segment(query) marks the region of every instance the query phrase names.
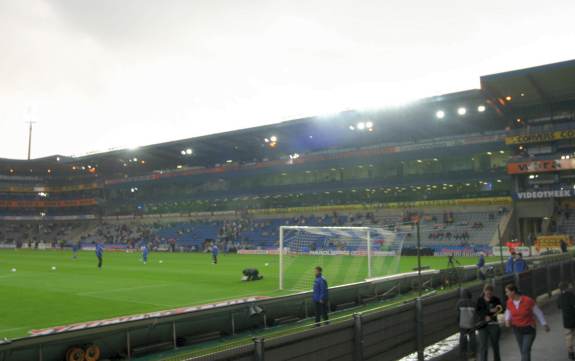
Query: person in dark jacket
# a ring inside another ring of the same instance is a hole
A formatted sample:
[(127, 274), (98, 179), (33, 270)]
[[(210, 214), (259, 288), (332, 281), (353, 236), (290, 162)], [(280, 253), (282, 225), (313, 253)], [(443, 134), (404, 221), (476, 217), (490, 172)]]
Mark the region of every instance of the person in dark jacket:
[(318, 265), (315, 269), (315, 282), (314, 280), (312, 299), (314, 303), (315, 307), (315, 322), (318, 327), (322, 318), (327, 324), (328, 318), (328, 285), (326, 280), (322, 274), (322, 268)]
[(483, 292), (476, 302), (476, 313), (480, 322), (478, 326), (479, 341), (478, 360), (481, 361), (488, 361), (488, 355), (489, 345), (490, 343), (493, 350), (493, 361), (500, 361), (500, 351), (499, 347), (500, 329), (497, 318), (498, 314), (503, 312), (503, 306), (499, 298), (495, 296), (493, 286), (488, 284), (483, 288)]
[(520, 273), (524, 272), (528, 270), (528, 266), (527, 262), (523, 259), (523, 257), (522, 253), (517, 253), (517, 258), (515, 259), (514, 266), (514, 272), (516, 273)]
[(565, 329), (565, 340), (568, 353), (568, 358), (571, 360), (575, 360), (575, 351), (574, 347), (575, 335), (575, 295), (570, 291), (567, 283), (562, 281), (559, 285), (560, 291), (560, 295), (558, 299), (558, 307), (561, 309), (563, 318), (563, 325)]
[(516, 256), (515, 252), (512, 252), (507, 261), (505, 265), (505, 273), (514, 273), (514, 269), (515, 257)]
[(561, 239), (560, 242), (560, 248), (562, 253), (567, 253), (568, 249), (568, 246), (566, 242), (564, 241), (566, 240)]
[(462, 359), (467, 359), (467, 357), (474, 357), (476, 350), (476, 337), (474, 328), (476, 323), (475, 310), (475, 306), (472, 300), (472, 293), (466, 289), (462, 290), (461, 297), (457, 302), (458, 322), (460, 331), (459, 346), (460, 355)]

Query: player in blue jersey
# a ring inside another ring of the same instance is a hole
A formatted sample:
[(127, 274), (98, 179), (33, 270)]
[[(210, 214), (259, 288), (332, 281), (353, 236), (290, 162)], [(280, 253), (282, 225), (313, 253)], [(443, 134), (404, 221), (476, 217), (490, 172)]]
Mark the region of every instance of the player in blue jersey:
[(218, 258), (219, 250), (216, 244), (214, 243), (211, 248), (212, 258), (212, 260), (213, 264), (217, 264)]
[(72, 245), (73, 257), (71, 258), (76, 259), (77, 259), (78, 253), (81, 247), (79, 242), (76, 242)]
[(149, 250), (146, 244), (145, 244), (141, 247), (142, 255), (142, 261), (145, 263), (143, 264), (147, 264), (148, 257), (149, 251)]
[(103, 258), (104, 248), (102, 244), (98, 242), (97, 244), (96, 242), (96, 247), (95, 251), (98, 261), (98, 269), (101, 270), (102, 268)]

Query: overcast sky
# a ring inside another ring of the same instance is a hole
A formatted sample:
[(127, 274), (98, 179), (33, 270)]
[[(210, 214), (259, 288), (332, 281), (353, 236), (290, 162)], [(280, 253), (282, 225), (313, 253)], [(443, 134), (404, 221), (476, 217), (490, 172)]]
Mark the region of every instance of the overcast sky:
[(27, 119), (36, 120), (32, 156), (37, 157), (55, 154), (75, 155), (173, 140), (280, 121), (302, 116), (327, 114), (351, 108), (362, 109), (397, 104), (422, 97), (479, 87), (478, 76), (575, 58), (574, 33), (575, 0), (559, 0), (544, 3), (538, 0), (509, 1), (417, 0), (15, 0), (0, 0), (0, 157), (25, 158), (27, 143)]

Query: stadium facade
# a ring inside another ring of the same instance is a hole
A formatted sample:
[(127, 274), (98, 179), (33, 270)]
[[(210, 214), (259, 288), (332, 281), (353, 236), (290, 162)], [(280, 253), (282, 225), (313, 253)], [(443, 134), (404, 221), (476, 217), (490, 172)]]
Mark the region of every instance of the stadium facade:
[[(332, 116), (298, 119), (261, 127), (77, 157), (59, 155), (31, 160), (0, 159), (0, 215), (6, 224), (27, 224), (28, 236), (35, 239), (41, 236), (34, 222), (100, 222), (112, 219), (153, 219), (212, 214), (241, 216), (245, 213), (279, 213), (288, 209), (302, 214), (320, 211), (331, 215), (338, 211), (352, 213), (356, 210), (391, 209), (404, 214), (413, 208), (436, 207), (438, 213), (449, 213), (448, 207), (490, 206), (511, 211), (504, 221), (497, 218), (506, 238), (532, 241), (537, 235), (575, 232), (569, 213), (575, 192), (575, 60), (481, 77), (481, 88), (423, 99), (404, 106), (372, 111), (346, 111)], [(14, 242), (9, 230), (4, 230), (0, 242)], [(200, 234), (199, 238), (216, 238), (218, 234)], [(77, 229), (70, 238), (79, 238), (83, 231)], [(61, 236), (50, 232), (50, 242)]]

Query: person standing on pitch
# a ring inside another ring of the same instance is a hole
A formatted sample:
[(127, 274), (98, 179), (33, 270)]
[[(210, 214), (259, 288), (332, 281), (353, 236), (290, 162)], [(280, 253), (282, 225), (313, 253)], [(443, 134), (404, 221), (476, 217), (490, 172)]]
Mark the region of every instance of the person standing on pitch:
[(561, 309), (563, 318), (563, 324), (565, 331), (565, 339), (569, 360), (575, 360), (575, 350), (574, 346), (575, 336), (575, 295), (570, 291), (567, 282), (560, 282), (559, 287), (561, 293), (558, 299), (558, 307)]
[(512, 327), (521, 355), (521, 361), (531, 361), (531, 352), (532, 346), (536, 337), (536, 320), (543, 326), (546, 332), (550, 331), (542, 311), (533, 299), (519, 293), (517, 287), (513, 284), (509, 284), (505, 287), (505, 291), (507, 298), (507, 305), (505, 313), (505, 322), (508, 327)]
[(322, 274), (322, 268), (318, 265), (315, 269), (315, 281), (314, 281), (312, 298), (315, 306), (315, 320), (316, 326), (320, 326), (320, 323), (323, 318), (327, 325), (328, 317), (328, 285), (326, 280)]
[(212, 260), (213, 264), (217, 264), (218, 260), (219, 249), (218, 248), (216, 244), (214, 243), (211, 248), (212, 258)]
[(104, 248), (102, 244), (98, 242), (97, 244), (96, 242), (96, 247), (95, 251), (98, 261), (98, 269), (101, 270), (102, 268), (103, 258)]
[(479, 276), (480, 280), (485, 280), (486, 278), (486, 270), (484, 253), (482, 252), (481, 252), (476, 266), (477, 266), (479, 272)]
[(148, 248), (146, 244), (144, 244), (141, 249), (142, 251), (142, 260), (144, 264), (147, 264), (148, 256), (149, 252)]
[(76, 242), (72, 245), (73, 257), (71, 258), (76, 259), (77, 259), (79, 248), (80, 250), (80, 243), (78, 242)]

